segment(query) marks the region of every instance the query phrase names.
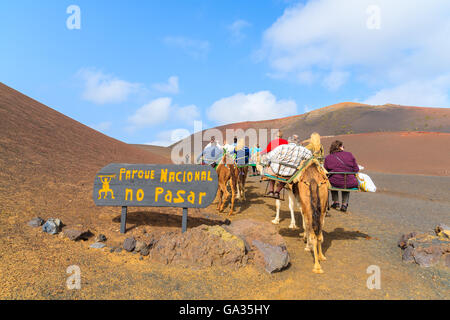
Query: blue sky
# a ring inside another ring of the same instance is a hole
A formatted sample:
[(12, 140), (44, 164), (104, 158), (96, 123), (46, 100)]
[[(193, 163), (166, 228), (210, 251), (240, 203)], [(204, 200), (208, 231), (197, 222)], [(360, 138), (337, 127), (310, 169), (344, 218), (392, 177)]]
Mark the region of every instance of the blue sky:
[[(201, 120), (205, 128), (229, 122), (266, 119), (294, 115), (343, 101), (352, 101), (376, 104), (393, 103), (421, 106), (449, 107), (450, 77), (450, 1), (437, 0), (430, 4), (425, 1), (350, 0), (345, 2), (333, 0), (297, 1), (270, 0), (228, 1), (138, 1), (73, 0), (5, 1), (0, 2), (0, 81), (81, 122), (124, 142), (170, 144), (173, 132), (193, 131), (193, 120)], [(71, 4), (80, 7), (81, 29), (68, 30), (66, 20), (72, 15), (65, 12)]]

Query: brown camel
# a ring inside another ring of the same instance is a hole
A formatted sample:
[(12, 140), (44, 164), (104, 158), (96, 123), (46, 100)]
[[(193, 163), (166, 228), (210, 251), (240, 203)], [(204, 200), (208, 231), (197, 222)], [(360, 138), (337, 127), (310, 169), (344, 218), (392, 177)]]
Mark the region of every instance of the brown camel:
[(243, 202), (244, 201), (246, 200), (245, 191), (245, 186), (249, 168), (247, 165), (246, 167), (242, 167), (237, 169), (238, 170), (237, 183), (237, 194), (239, 200), (240, 198)]
[(323, 232), (324, 222), (327, 209), (328, 197), (328, 180), (319, 163), (317, 160), (312, 160), (306, 167), (300, 176), (295, 180), (300, 200), (303, 215), (305, 232), (304, 236), (307, 240), (307, 246), (305, 250), (309, 251), (312, 246), (314, 257), (314, 264), (313, 273), (324, 273), (318, 261), (325, 261), (326, 259), (322, 252)]
[(234, 206), (237, 190), (237, 182), (239, 173), (238, 169), (233, 160), (228, 154), (225, 154), (216, 169), (218, 176), (218, 190), (217, 195), (219, 198), (217, 209), (221, 212), (223, 212), (226, 203), (230, 194), (227, 189), (228, 182), (230, 182), (231, 190), (231, 208), (229, 214), (230, 217), (233, 214)]

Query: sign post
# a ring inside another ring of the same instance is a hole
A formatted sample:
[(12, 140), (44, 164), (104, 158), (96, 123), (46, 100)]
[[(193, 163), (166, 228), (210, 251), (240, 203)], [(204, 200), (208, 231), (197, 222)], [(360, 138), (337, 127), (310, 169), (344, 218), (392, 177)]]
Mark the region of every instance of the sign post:
[(190, 165), (150, 165), (128, 164), (111, 164), (101, 169), (94, 179), (93, 200), (97, 206), (111, 206), (122, 207), (120, 233), (126, 233), (127, 207), (176, 207), (183, 208), (182, 227), (184, 233), (187, 229), (188, 208), (205, 208), (213, 202), (216, 196), (218, 185), (218, 179), (216, 171), (210, 166)]

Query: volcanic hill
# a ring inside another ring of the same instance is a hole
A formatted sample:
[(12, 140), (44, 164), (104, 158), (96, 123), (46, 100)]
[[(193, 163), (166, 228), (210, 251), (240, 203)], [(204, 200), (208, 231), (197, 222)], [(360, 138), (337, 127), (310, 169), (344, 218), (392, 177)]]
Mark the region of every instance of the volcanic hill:
[(169, 158), (134, 147), (109, 137), (86, 126), (0, 83), (0, 210), (28, 212), (52, 212), (56, 215), (78, 216), (85, 214), (94, 208), (92, 198), (92, 188), (95, 174), (104, 166), (112, 162), (135, 163), (171, 163)]

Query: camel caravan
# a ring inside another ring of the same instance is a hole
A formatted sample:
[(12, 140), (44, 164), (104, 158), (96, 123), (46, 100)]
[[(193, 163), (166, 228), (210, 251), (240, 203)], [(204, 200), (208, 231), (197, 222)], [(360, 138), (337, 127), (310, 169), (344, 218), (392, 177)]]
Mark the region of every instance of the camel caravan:
[[(293, 229), (297, 228), (294, 212), (297, 206), (301, 214), (304, 233), (300, 234), (306, 244), (305, 251), (312, 251), (314, 256), (314, 273), (324, 273), (319, 262), (327, 260), (322, 251), (324, 221), (328, 210), (332, 208), (347, 212), (350, 191), (359, 191), (362, 184), (361, 191), (373, 191), (374, 185), (367, 175), (358, 174), (359, 170), (364, 168), (357, 165), (355, 159), (351, 153), (344, 151), (343, 143), (337, 140), (333, 143), (330, 150), (330, 155), (325, 158), (319, 134), (313, 133), (310, 139), (300, 142), (296, 134), (287, 140), (283, 139), (283, 133), (279, 130), (277, 138), (271, 141), (265, 149), (261, 150), (257, 144), (252, 150), (245, 146), (244, 139), (234, 138), (233, 144), (218, 145), (213, 136), (198, 159), (204, 165), (211, 165), (216, 169), (219, 181), (217, 196), (218, 201), (217, 210), (223, 213), (231, 193), (229, 217), (234, 214), (235, 200), (246, 201), (245, 192), (245, 183), (251, 167), (254, 175), (259, 175), (262, 182), (267, 181), (265, 197), (275, 199), (276, 209), (276, 215), (271, 223), (280, 224), (280, 218), (281, 196), (283, 189), (288, 197), (288, 202), (291, 215), (291, 222), (289, 228)], [(341, 192), (342, 204), (339, 204), (339, 192)], [(334, 204), (329, 205), (329, 193)]]

